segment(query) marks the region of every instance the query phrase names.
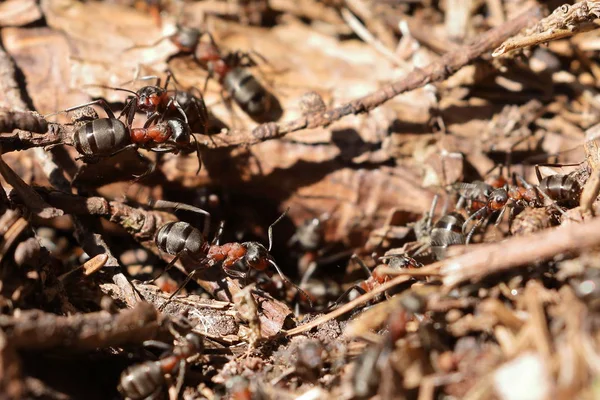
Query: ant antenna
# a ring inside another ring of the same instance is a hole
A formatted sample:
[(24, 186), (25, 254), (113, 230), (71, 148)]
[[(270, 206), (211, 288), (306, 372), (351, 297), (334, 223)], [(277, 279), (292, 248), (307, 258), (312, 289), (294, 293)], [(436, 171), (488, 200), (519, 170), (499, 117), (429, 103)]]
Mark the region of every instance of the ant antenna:
[(289, 207), (269, 226), (268, 230), (268, 234), (269, 242), (268, 251), (270, 252), (272, 248), (272, 232), (274, 225), (276, 225), (288, 212), (290, 208)]
[(428, 215), (427, 213), (426, 224), (427, 229), (430, 229), (432, 225), (433, 216), (435, 212), (439, 198), (439, 194), (435, 194), (434, 198), (433, 198), (431, 206)]
[(122, 88), (113, 87), (104, 85), (100, 85), (92, 84), (90, 85), (85, 85), (82, 87), (91, 87), (107, 89), (111, 90), (127, 92), (134, 95), (135, 97), (139, 97), (137, 93), (134, 91), (128, 89)]
[(356, 262), (369, 276), (372, 276), (372, 272), (371, 271), (362, 260), (362, 259), (355, 254), (352, 254), (351, 259), (352, 260)]
[[(297, 291), (303, 294), (306, 298), (308, 302), (311, 309), (313, 308), (313, 306), (312, 302), (308, 293), (301, 288), (297, 285), (290, 281), (283, 273), (278, 266), (273, 260), (269, 258), (268, 261), (276, 270), (283, 281), (295, 287)], [(285, 215), (285, 213), (281, 216)]]
[(204, 215), (205, 215), (204, 228), (203, 235), (206, 236), (210, 228), (210, 220), (211, 216), (209, 212), (203, 209), (190, 205), (182, 203), (169, 201), (165, 200), (159, 200), (155, 201), (150, 201), (149, 206), (156, 209), (168, 209), (189, 211)]

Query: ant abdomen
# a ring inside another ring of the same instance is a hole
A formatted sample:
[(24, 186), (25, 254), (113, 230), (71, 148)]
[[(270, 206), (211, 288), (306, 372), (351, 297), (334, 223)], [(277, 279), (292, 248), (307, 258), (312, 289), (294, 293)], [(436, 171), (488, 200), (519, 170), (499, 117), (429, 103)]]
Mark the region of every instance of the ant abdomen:
[(247, 68), (237, 67), (227, 73), (222, 81), (224, 87), (245, 112), (252, 116), (260, 115), (269, 110), (269, 95), (265, 88), (260, 83), (251, 73)]
[(134, 365), (128, 368), (122, 373), (118, 389), (121, 394), (126, 397), (133, 400), (139, 400), (148, 398), (153, 395), (162, 388), (165, 382), (165, 377), (160, 364), (153, 361), (149, 361), (141, 364)]
[(74, 146), (80, 154), (88, 156), (107, 156), (124, 147), (130, 143), (130, 136), (129, 131), (125, 125), (120, 120), (112, 118), (104, 118), (91, 121), (78, 128), (74, 136)]
[(452, 213), (445, 215), (438, 220), (431, 231), (431, 248), (434, 255), (438, 260), (445, 258), (447, 247), (454, 245), (465, 244), (465, 237), (462, 230), (463, 226), (465, 223), (465, 218), (459, 213), (452, 212)]
[(207, 245), (201, 232), (186, 222), (178, 221), (180, 222), (170, 222), (162, 226), (156, 233), (155, 242), (158, 248), (162, 251), (172, 255), (178, 255), (185, 251), (187, 255), (193, 258), (202, 258), (206, 256), (206, 251)]
[(552, 199), (556, 201), (557, 203), (565, 205), (578, 205), (580, 196), (582, 190), (578, 181), (572, 175), (553, 175), (545, 177), (541, 180), (538, 187)]

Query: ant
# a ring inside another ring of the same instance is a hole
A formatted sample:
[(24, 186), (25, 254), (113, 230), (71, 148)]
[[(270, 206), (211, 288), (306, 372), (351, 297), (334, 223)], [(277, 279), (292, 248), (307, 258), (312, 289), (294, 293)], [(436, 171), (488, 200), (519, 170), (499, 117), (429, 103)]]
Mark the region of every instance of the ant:
[(184, 376), (187, 364), (187, 359), (192, 356), (203, 353), (204, 348), (203, 337), (193, 332), (187, 333), (184, 338), (177, 332), (171, 328), (172, 333), (181, 341), (177, 345), (171, 346), (165, 343), (151, 340), (144, 342), (144, 346), (153, 346), (169, 350), (170, 354), (156, 361), (148, 361), (128, 367), (121, 375), (118, 387), (119, 392), (127, 398), (134, 400), (139, 400), (149, 398), (155, 398), (160, 392), (166, 382), (166, 374), (172, 375), (178, 373), (177, 377), (176, 392), (178, 397), (184, 382)]
[(145, 86), (136, 91), (127, 89), (102, 85), (90, 85), (92, 86), (112, 90), (126, 92), (132, 94), (128, 98), (125, 105), (118, 118), (119, 119), (125, 114), (127, 118), (128, 127), (132, 125), (136, 112), (140, 111), (145, 112), (148, 119), (153, 119), (165, 116), (167, 112), (177, 110), (187, 125), (188, 119), (186, 114), (181, 106), (175, 98), (169, 94), (171, 91), (167, 89), (171, 79), (175, 80), (172, 72), (168, 71), (164, 86), (161, 88), (161, 78), (157, 76), (147, 76), (138, 78), (134, 78), (131, 82), (139, 80), (145, 80), (156, 79), (156, 85), (151, 85)]
[(382, 285), (391, 279), (390, 275), (383, 272), (383, 268), (390, 268), (399, 269), (409, 267), (419, 267), (420, 265), (416, 261), (409, 257), (405, 256), (383, 256), (384, 259), (390, 258), (397, 259), (392, 263), (377, 266), (372, 272), (356, 254), (351, 255), (351, 260), (352, 260), (359, 264), (361, 268), (369, 274), (369, 278), (354, 285), (348, 289), (332, 304), (328, 307), (328, 311), (334, 308), (353, 291), (355, 290), (361, 294), (361, 295), (369, 292)]
[[(197, 173), (199, 173), (202, 164), (199, 146), (187, 123), (178, 119), (171, 119), (152, 124), (157, 117), (149, 118), (142, 128), (131, 128), (131, 125), (126, 125), (117, 118), (104, 100), (100, 99), (69, 108), (62, 111), (47, 115), (46, 118), (59, 113), (72, 111), (97, 104), (103, 108), (108, 118), (98, 118), (79, 126), (74, 133), (73, 142), (75, 148), (82, 155), (77, 159), (82, 159), (86, 162), (94, 162), (99, 157), (110, 157), (127, 150), (141, 148), (158, 153), (167, 152), (177, 153), (180, 149), (190, 144), (190, 138), (196, 142), (196, 149), (199, 165)], [(143, 175), (146, 175), (154, 169), (153, 165), (150, 170)]]
[(515, 207), (539, 207), (544, 205), (542, 198), (551, 201), (551, 205), (564, 215), (564, 211), (558, 207), (556, 203), (567, 205), (578, 204), (582, 189), (578, 181), (572, 175), (554, 175), (542, 178), (537, 164), (535, 170), (539, 182), (537, 186), (529, 184), (520, 176), (513, 174), (513, 185), (507, 184), (490, 192), (487, 197), (486, 202), (467, 219), (463, 226), (463, 234), (465, 233), (468, 222), (473, 219), (480, 218), (471, 229), (466, 238), (467, 245), (476, 229), (496, 211), (500, 211), (495, 224), (497, 226), (501, 221), (507, 207), (511, 208), (509, 223), (513, 220)]
[[(246, 279), (251, 270), (264, 271), (270, 266), (274, 267), (282, 280), (293, 286), (301, 293), (308, 298), (308, 294), (299, 287), (291, 282), (283, 273), (270, 254), (272, 246), (272, 231), (274, 226), (287, 214), (287, 210), (269, 226), (268, 231), (269, 244), (268, 248), (257, 242), (233, 242), (220, 245), (219, 241), (224, 229), (224, 223), (221, 223), (217, 234), (210, 245), (204, 240), (206, 236), (187, 222), (171, 222), (164, 225), (157, 231), (155, 238), (156, 245), (161, 251), (176, 256), (165, 269), (165, 271), (172, 267), (177, 259), (184, 257), (197, 261), (210, 267), (219, 262), (223, 270), (227, 275), (237, 278)], [(195, 273), (203, 268), (197, 268), (188, 275), (182, 285), (161, 305), (162, 309), (191, 280)], [(246, 272), (239, 271), (233, 268), (239, 262), (246, 268)]]
[(205, 88), (210, 78), (216, 78), (223, 88), (246, 113), (253, 118), (259, 118), (268, 112), (271, 107), (271, 96), (268, 92), (247, 68), (257, 66), (256, 62), (249, 53), (240, 51), (230, 52), (223, 54), (214, 39), (210, 32), (205, 32), (209, 39), (208, 43), (198, 40), (197, 49), (194, 56), (196, 60), (209, 73), (205, 82)]
[[(223, 88), (246, 113), (253, 118), (260, 118), (271, 109), (271, 95), (247, 69), (258, 64), (249, 53), (240, 51), (222, 53), (210, 32), (202, 32), (196, 28), (177, 24), (175, 33), (160, 39), (156, 42), (147, 46), (135, 46), (139, 47), (152, 47), (166, 39), (170, 40), (181, 53), (191, 55), (196, 63), (209, 72), (203, 88), (205, 92), (209, 79), (215, 78)], [(206, 43), (201, 40), (205, 34), (210, 39)]]
[[(435, 259), (440, 260), (446, 257), (446, 251), (449, 246), (465, 244), (465, 237), (462, 232), (462, 228), (465, 222), (463, 215), (457, 212), (453, 212), (446, 214), (439, 218), (435, 224), (433, 224), (433, 217), (440, 196), (435, 194), (429, 212), (425, 213), (424, 217), (413, 225), (413, 229), (417, 238), (418, 247), (414, 248), (409, 251), (412, 257), (417, 257), (428, 249), (432, 252)], [(475, 196), (479, 196), (478, 192)]]

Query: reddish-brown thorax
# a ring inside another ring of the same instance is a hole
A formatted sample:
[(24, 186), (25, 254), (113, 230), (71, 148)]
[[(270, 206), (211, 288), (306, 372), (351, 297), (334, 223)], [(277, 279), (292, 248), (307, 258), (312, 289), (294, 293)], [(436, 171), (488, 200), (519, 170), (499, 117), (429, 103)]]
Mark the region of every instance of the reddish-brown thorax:
[(207, 257), (215, 261), (223, 261), (223, 267), (226, 268), (230, 267), (246, 255), (247, 249), (239, 243), (227, 243), (220, 246), (211, 246), (208, 252)]

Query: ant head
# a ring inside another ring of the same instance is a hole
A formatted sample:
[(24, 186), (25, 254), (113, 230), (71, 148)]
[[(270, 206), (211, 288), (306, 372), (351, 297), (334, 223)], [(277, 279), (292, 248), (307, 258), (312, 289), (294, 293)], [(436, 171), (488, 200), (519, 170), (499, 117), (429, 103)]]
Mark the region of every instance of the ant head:
[(246, 253), (244, 257), (244, 260), (247, 266), (253, 269), (260, 270), (265, 270), (268, 266), (271, 260), (271, 256), (266, 248), (261, 244), (257, 242), (246, 242), (241, 245), (246, 249)]
[(500, 210), (505, 206), (508, 201), (509, 197), (507, 191), (504, 189), (496, 189), (491, 193), (489, 197), (487, 206), (493, 211)]
[(172, 132), (172, 137), (175, 142), (179, 144), (186, 144), (190, 142), (191, 132), (189, 125), (182, 121), (177, 119), (168, 120), (167, 123)]
[(193, 99), (193, 95), (187, 91), (177, 90), (175, 95), (175, 99), (183, 109), (186, 109)]
[(204, 344), (203, 337), (194, 332), (189, 332), (191, 333), (186, 334), (185, 339), (187, 343), (191, 346), (192, 346), (195, 351), (200, 352), (204, 349)]
[(201, 33), (198, 29), (181, 25), (177, 25), (177, 32), (175, 36), (174, 40), (178, 46), (181, 50), (186, 52), (190, 52), (194, 51), (200, 40)]
[(157, 86), (145, 86), (136, 92), (137, 101), (137, 105), (140, 110), (146, 112), (151, 111), (151, 112), (156, 110), (160, 104), (165, 91), (161, 88)]

